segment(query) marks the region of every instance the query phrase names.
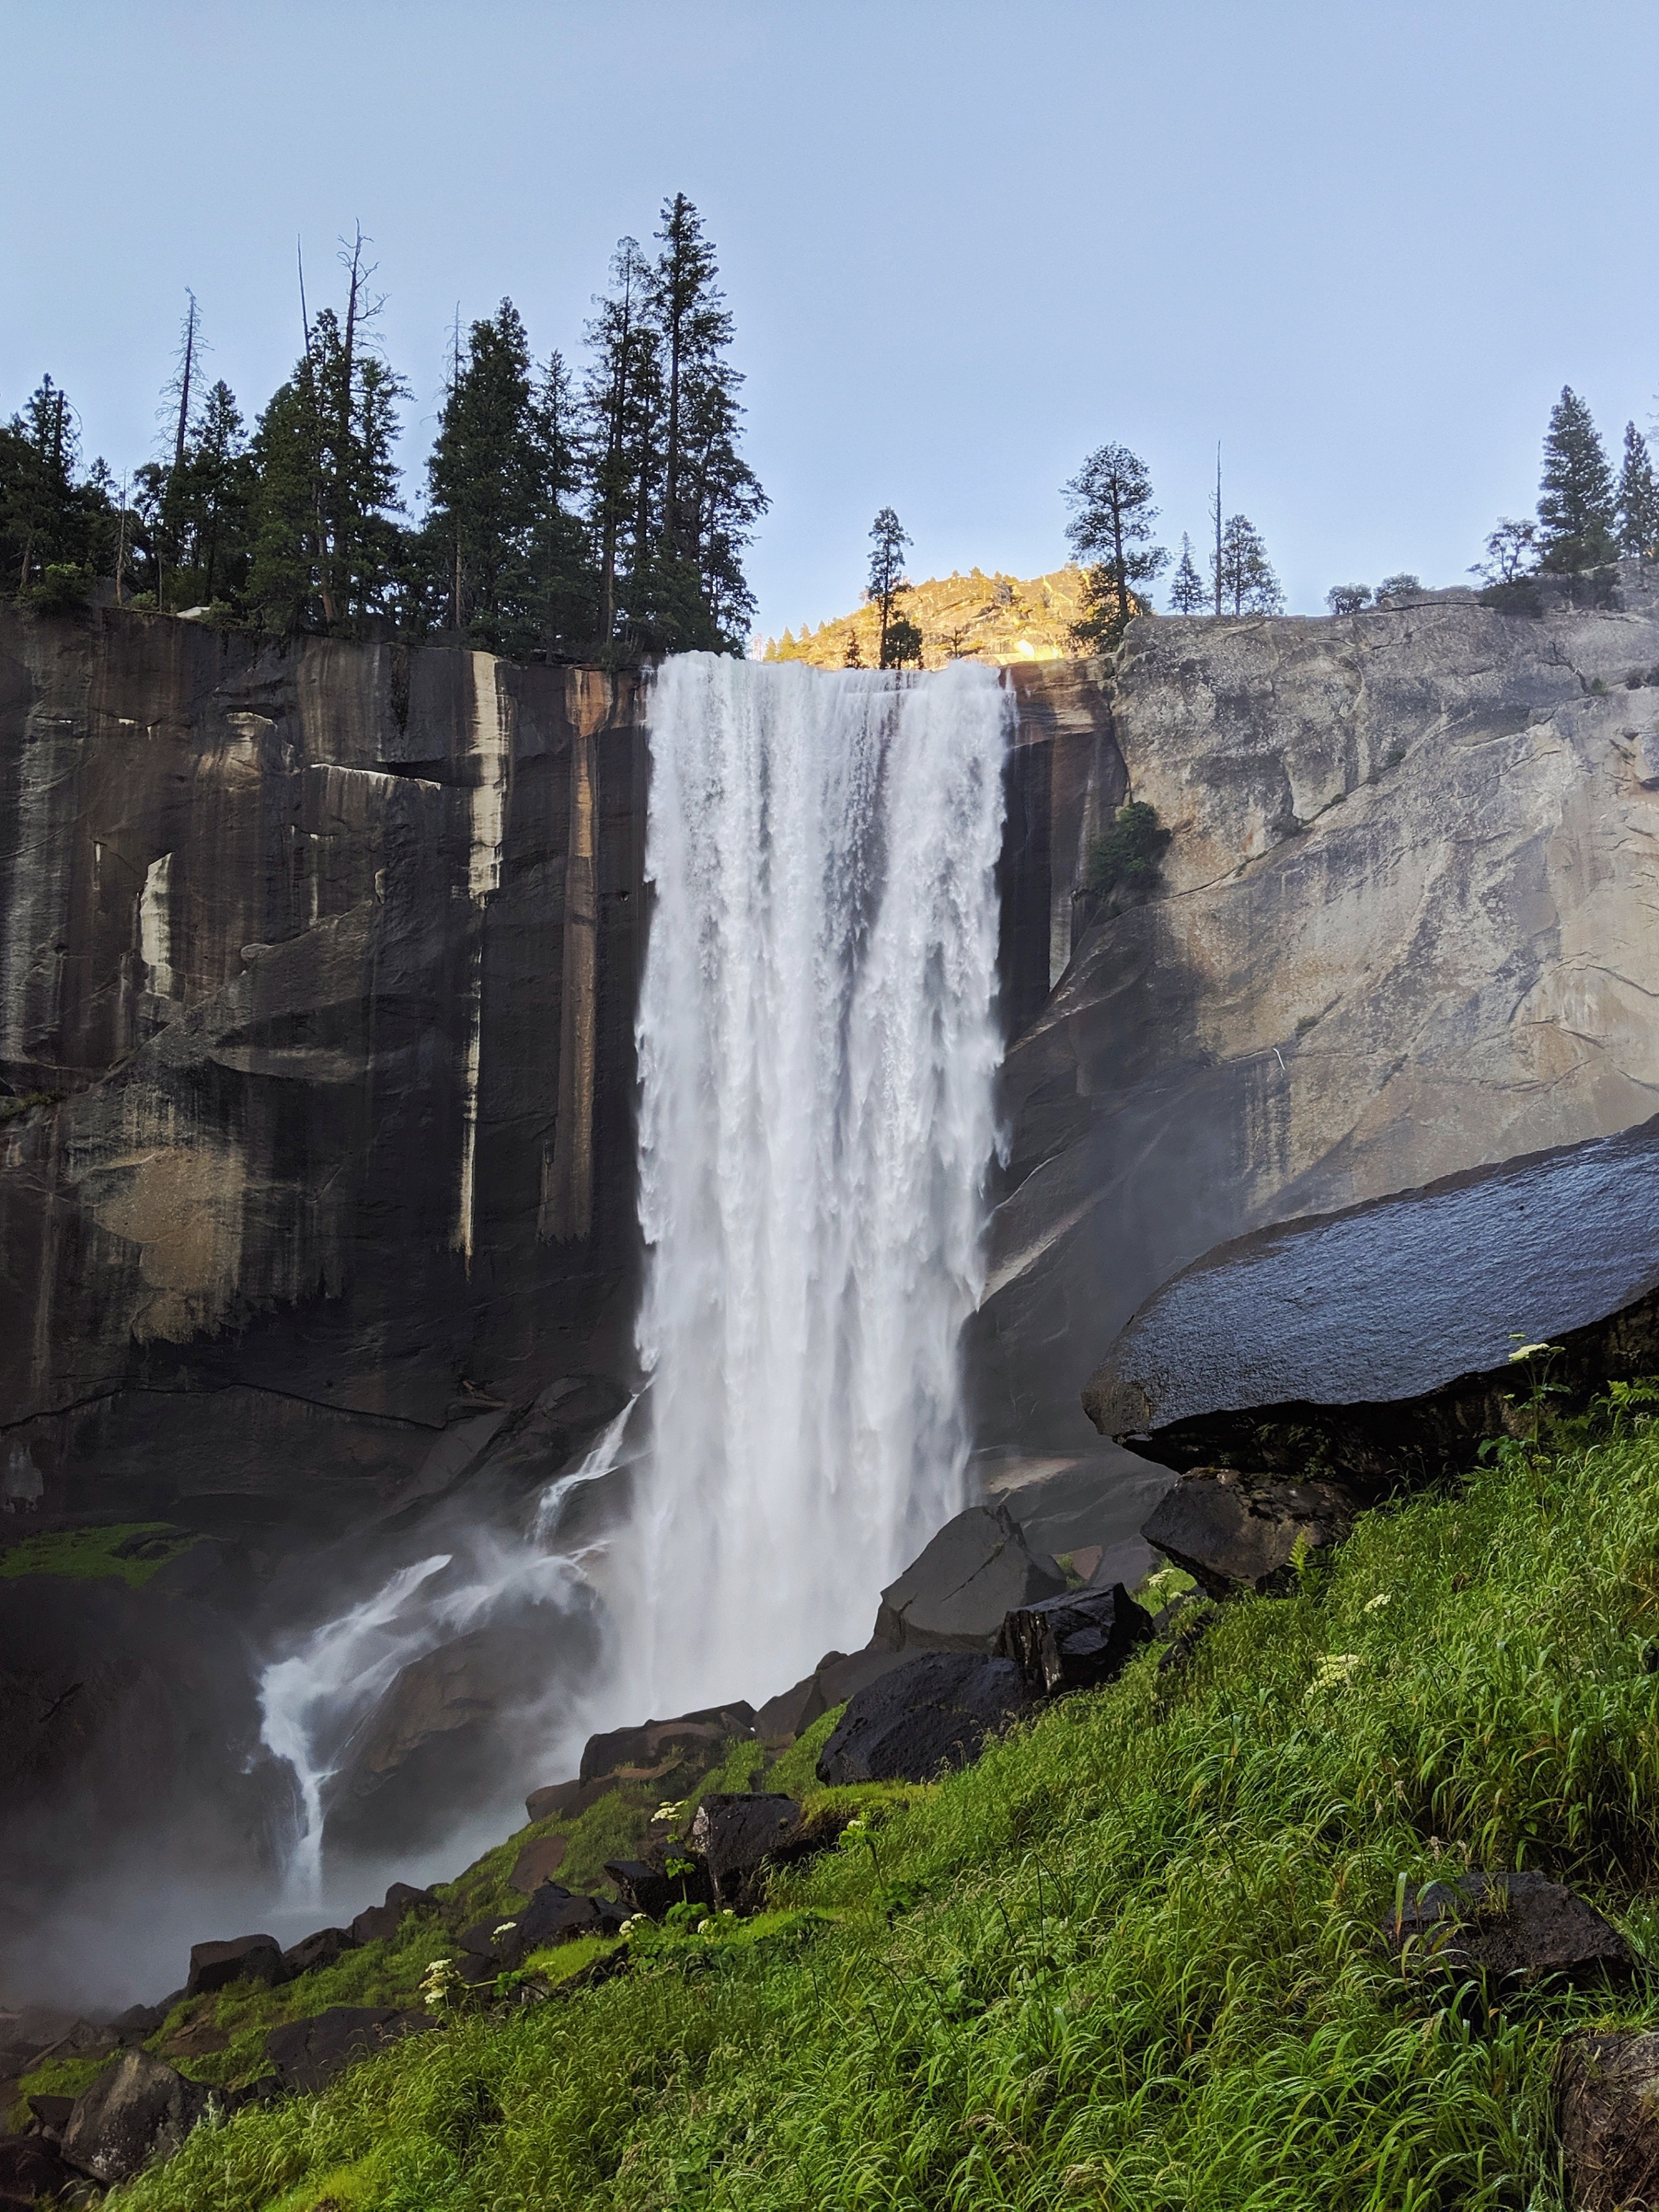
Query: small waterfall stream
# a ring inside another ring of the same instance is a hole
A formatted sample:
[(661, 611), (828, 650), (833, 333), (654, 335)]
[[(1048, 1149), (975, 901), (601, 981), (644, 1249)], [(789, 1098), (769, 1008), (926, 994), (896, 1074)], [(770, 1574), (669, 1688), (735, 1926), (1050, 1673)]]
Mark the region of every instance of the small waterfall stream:
[(571, 1686), (571, 1704), (622, 1720), (783, 1689), (831, 1649), (866, 1641), (880, 1588), (962, 1501), (968, 1443), (962, 1407), (959, 1335), (981, 1291), (986, 1177), (995, 1150), (997, 862), (1012, 698), (994, 672), (964, 662), (928, 677), (842, 672), (693, 654), (668, 660), (651, 687), (646, 872), (655, 900), (636, 1025), (641, 1082), (640, 1206), (648, 1265), (636, 1333), (651, 1437), (634, 1471), (632, 1520), (603, 1545), (558, 1549), (565, 1497), (617, 1463), (630, 1406), (573, 1473), (550, 1486), (525, 1540), (469, 1531), (464, 1550), (404, 1564), (365, 1599), (266, 1668), (261, 1685), (264, 1743), (295, 1771), (301, 1816), (288, 1875), (294, 1902), (319, 1893), (325, 1785), (398, 1673), (511, 1601), (568, 1605), (577, 1585), (599, 1591), (612, 1620), (611, 1680)]

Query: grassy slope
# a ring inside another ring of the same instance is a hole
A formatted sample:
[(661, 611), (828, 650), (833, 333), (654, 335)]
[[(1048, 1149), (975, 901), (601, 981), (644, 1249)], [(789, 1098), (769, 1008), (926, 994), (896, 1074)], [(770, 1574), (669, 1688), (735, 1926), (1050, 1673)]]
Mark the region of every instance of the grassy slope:
[(1308, 1573), (1296, 1595), (1227, 1608), (1185, 1674), (1159, 1678), (1149, 1654), (1113, 1689), (1064, 1703), (890, 1820), (774, 1884), (776, 1914), (744, 1931), (647, 1938), (630, 1974), (504, 2021), (475, 2017), (364, 2064), (320, 2096), (243, 2115), (111, 2201), (128, 2212), (581, 2207), (1120, 2207), (1126, 2212), (1558, 2205), (1547, 2081), (1561, 2034), (1584, 2021), (1659, 2021), (1645, 1990), (1531, 1998), (1476, 2033), (1428, 1988), (1401, 1982), (1375, 1935), (1397, 1886), (1473, 1863), (1537, 1865), (1581, 1885), (1645, 1954), (1659, 1955), (1659, 1918), (1644, 1894), (1659, 1870), (1659, 1676), (1646, 1670), (1659, 1620), (1659, 1443), (1638, 1437), (1482, 1470), (1463, 1492), (1367, 1516), (1332, 1569)]

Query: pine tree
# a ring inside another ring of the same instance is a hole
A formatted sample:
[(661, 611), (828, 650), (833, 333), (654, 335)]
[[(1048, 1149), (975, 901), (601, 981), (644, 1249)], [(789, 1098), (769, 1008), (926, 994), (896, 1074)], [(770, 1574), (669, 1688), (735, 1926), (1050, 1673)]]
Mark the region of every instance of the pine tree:
[(1237, 514), (1226, 522), (1215, 561), (1212, 581), (1218, 600), (1235, 615), (1277, 613), (1282, 611), (1285, 598), (1260, 534), (1244, 514)]
[(441, 410), (437, 437), (428, 463), (428, 511), (423, 538), (427, 559), (448, 627), (486, 650), (523, 653), (539, 635), (534, 538), (541, 510), (541, 465), (530, 349), (521, 319), (510, 300), (503, 300), (495, 318), (471, 325), (465, 362), (459, 362)]
[(1084, 611), (1072, 634), (1077, 645), (1098, 650), (1110, 647), (1133, 617), (1149, 607), (1139, 587), (1151, 583), (1168, 563), (1168, 551), (1149, 543), (1158, 511), (1152, 503), (1151, 480), (1144, 464), (1126, 446), (1105, 444), (1088, 456), (1078, 475), (1061, 489), (1075, 511), (1066, 533), (1075, 553), (1086, 564)]
[(1616, 494), (1619, 548), (1622, 553), (1650, 560), (1659, 556), (1659, 490), (1647, 441), (1632, 422), (1626, 424), (1621, 467)]
[(403, 534), (395, 519), (401, 508), (393, 452), (397, 427), (396, 404), (407, 388), (366, 341), (365, 327), (380, 308), (363, 294), (367, 275), (353, 254), (346, 320), (325, 307), (307, 327), (306, 349), (292, 376), (273, 396), (258, 425), (252, 449), (256, 474), (248, 596), (264, 623), (282, 630), (310, 627), (352, 630), (370, 617), (392, 613), (402, 587)]
[(626, 237), (619, 242), (611, 264), (612, 292), (597, 301), (599, 312), (586, 331), (591, 353), (582, 393), (590, 527), (592, 531), (598, 574), (598, 645), (601, 654), (609, 658), (617, 635), (620, 580), (627, 576), (638, 595), (648, 568), (652, 519), (660, 465), (660, 390), (657, 334), (651, 320), (652, 274), (635, 240)]
[(1210, 594), (1195, 565), (1188, 536), (1183, 532), (1180, 561), (1171, 588), (1171, 608), (1176, 613), (1190, 616), (1203, 612), (1210, 600)]
[(1571, 573), (1601, 565), (1614, 558), (1614, 486), (1607, 456), (1587, 405), (1567, 386), (1553, 410), (1544, 447), (1544, 463), (1539, 505), (1540, 566), (1559, 573)]
[(911, 542), (893, 508), (884, 506), (877, 514), (869, 534), (872, 544), (866, 597), (878, 611), (878, 666), (884, 670), (894, 665), (890, 656), (890, 639), (894, 622), (895, 600), (909, 587), (903, 574), (903, 555)]
[(552, 659), (569, 660), (592, 652), (597, 630), (596, 583), (586, 526), (574, 505), (580, 481), (580, 425), (568, 369), (557, 350), (547, 359), (534, 393), (528, 422), (534, 480), (533, 518), (530, 535), (530, 562), (541, 650)]
[(109, 567), (113, 558), (115, 516), (107, 469), (98, 460), (83, 479), (78, 477), (79, 455), (74, 413), (62, 389), (47, 374), (27, 401), (23, 410), (0, 430), (0, 587), (37, 592), (47, 586), (49, 570), (58, 572), (60, 592), (74, 597), (91, 574)]

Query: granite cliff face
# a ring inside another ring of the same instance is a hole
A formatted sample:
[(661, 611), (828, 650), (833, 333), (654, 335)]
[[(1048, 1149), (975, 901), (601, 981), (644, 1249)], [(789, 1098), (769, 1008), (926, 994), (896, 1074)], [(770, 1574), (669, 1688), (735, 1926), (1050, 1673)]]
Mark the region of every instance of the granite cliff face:
[(610, 1335), (625, 1330), (632, 1242), (632, 1012), (640, 940), (641, 749), (635, 688), (587, 672), (515, 668), (485, 656), (307, 641), (281, 653), (186, 623), (106, 611), (54, 621), (0, 610), (0, 1077), (24, 1107), (0, 1127), (6, 1503), (40, 1514), (167, 1518), (218, 1537), (278, 1546), (338, 1533), (364, 1510), (453, 1480), (492, 1427), (553, 1376), (608, 1364)]
[(1625, 563), (1614, 605), (1516, 618), (1448, 593), (1345, 618), (1138, 623), (1101, 678), (1103, 701), (1127, 787), (1173, 831), (1159, 896), (1090, 927), (1051, 1000), (1014, 1042), (1006, 1069), (1013, 1146), (975, 1358), (989, 1428), (1027, 1452), (1088, 1449), (1079, 1395), (1130, 1316), (1160, 1283), (1218, 1244), (1271, 1224), (1338, 1211), (1495, 1162), (1611, 1134), (1648, 1120), (1659, 1103), (1659, 571)]

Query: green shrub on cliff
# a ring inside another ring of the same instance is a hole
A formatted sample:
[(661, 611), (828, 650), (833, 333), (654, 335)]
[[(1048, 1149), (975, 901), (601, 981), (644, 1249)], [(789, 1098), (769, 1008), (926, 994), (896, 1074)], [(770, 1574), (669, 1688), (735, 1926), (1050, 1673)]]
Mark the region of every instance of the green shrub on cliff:
[(1120, 892), (1145, 892), (1157, 884), (1162, 855), (1171, 841), (1171, 831), (1160, 826), (1155, 807), (1144, 801), (1132, 801), (1119, 811), (1110, 828), (1092, 841), (1086, 854), (1083, 888), (1094, 896), (1108, 898)]
[(1646, 1988), (1530, 1996), (1476, 2024), (1399, 1972), (1377, 1931), (1397, 1890), (1467, 1866), (1535, 1866), (1580, 1886), (1646, 1958), (1659, 1960), (1659, 1675), (1649, 1671), (1659, 1615), (1659, 1447), (1644, 1429), (1611, 1440), (1512, 1450), (1461, 1489), (1369, 1515), (1330, 1566), (1310, 1566), (1291, 1596), (1224, 1607), (1181, 1672), (1162, 1674), (1150, 1652), (1109, 1691), (1069, 1698), (870, 1832), (774, 1880), (775, 1919), (740, 1944), (716, 1929), (642, 1945), (629, 1974), (507, 2018), (471, 2017), (360, 2066), (320, 2097), (246, 2112), (109, 2202), (128, 2212), (318, 2212), (324, 2203), (462, 2212), (462, 2208), (939, 2208), (1108, 2206), (1128, 2212), (1229, 2212), (1283, 2205), (1345, 2212), (1560, 2206), (1550, 2071), (1562, 2035), (1586, 2021), (1659, 2022)]

